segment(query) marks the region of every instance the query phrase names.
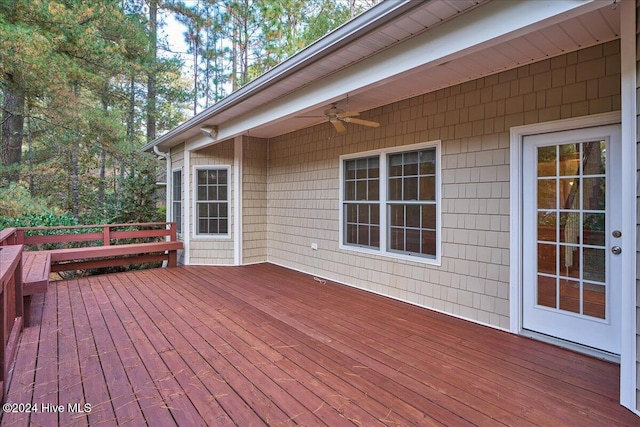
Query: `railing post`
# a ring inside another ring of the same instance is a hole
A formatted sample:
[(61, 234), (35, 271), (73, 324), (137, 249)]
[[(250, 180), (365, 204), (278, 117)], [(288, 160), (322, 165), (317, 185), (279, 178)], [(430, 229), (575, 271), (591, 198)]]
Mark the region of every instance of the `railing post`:
[(177, 241), (177, 229), (176, 222), (169, 222), (170, 232), (169, 237), (170, 235), (170, 241)]
[(103, 246), (109, 246), (110, 244), (110, 225), (104, 225), (103, 228)]

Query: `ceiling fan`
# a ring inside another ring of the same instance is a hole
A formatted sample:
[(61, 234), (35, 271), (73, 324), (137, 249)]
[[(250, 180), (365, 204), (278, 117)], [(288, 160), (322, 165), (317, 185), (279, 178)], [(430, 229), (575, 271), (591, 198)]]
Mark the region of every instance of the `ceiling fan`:
[(324, 115), (335, 128), (338, 132), (342, 133), (346, 131), (345, 123), (351, 123), (371, 127), (378, 127), (381, 125), (377, 122), (355, 118), (357, 115), (358, 117), (360, 113), (352, 111), (345, 111), (337, 107), (337, 103), (333, 103), (331, 108), (325, 110)]

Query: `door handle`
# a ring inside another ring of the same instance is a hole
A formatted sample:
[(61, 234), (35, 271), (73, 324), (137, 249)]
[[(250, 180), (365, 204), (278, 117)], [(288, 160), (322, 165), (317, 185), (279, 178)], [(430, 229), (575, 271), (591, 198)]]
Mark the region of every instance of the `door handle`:
[(614, 246), (611, 248), (611, 252), (616, 255), (620, 254), (622, 252), (622, 248), (619, 246)]

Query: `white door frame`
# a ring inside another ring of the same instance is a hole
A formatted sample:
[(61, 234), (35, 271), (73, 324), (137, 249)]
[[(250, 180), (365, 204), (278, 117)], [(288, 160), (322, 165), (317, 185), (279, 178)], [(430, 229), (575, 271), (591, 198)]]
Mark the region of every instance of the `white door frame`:
[[(621, 123), (621, 111), (613, 112), (562, 120), (515, 127), (510, 130), (510, 332), (523, 335), (522, 320), (522, 285), (523, 263), (522, 250), (523, 246), (522, 231), (523, 197), (522, 193), (523, 179), (521, 166), (523, 153), (522, 144), (524, 136), (560, 131), (615, 124)], [(629, 262), (623, 262), (622, 269), (622, 278), (632, 278), (633, 284), (625, 283), (625, 286), (635, 285), (635, 266)], [(629, 314), (630, 310), (619, 307), (622, 312), (622, 324), (635, 324), (635, 319)], [(621, 375), (627, 375), (629, 367), (624, 362), (629, 355), (625, 355), (626, 348), (623, 343), (621, 358)], [(627, 223), (623, 222), (622, 231), (624, 235), (636, 235), (635, 226), (630, 227)], [(635, 245), (627, 244), (626, 253), (635, 253)], [(622, 400), (629, 391), (621, 387), (621, 396)], [(621, 330), (621, 338), (623, 342), (629, 339)], [(628, 202), (626, 195), (623, 188), (623, 205)], [(632, 303), (623, 295), (623, 305)], [(635, 210), (635, 192), (632, 197)], [(582, 347), (576, 346), (576, 350), (584, 351)], [(630, 155), (623, 151), (623, 157)], [(623, 186), (625, 181), (631, 181), (623, 179)]]

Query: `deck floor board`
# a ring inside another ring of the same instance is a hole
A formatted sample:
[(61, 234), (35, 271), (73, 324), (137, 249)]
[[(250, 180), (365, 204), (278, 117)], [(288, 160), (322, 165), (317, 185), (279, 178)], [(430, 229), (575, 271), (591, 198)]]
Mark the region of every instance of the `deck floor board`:
[[(608, 425), (637, 426), (638, 418), (618, 404), (619, 367), (614, 364), (330, 282), (315, 281), (313, 277), (269, 264), (241, 267), (186, 267), (128, 272), (51, 283), (47, 294), (32, 297), (32, 324), (24, 330), (7, 398), (9, 402), (63, 405), (65, 413), (3, 414), (1, 426), (52, 425), (123, 425), (362, 426), (457, 425), (495, 426), (578, 425), (582, 427)], [(68, 404), (91, 404), (91, 413), (70, 413)]]

